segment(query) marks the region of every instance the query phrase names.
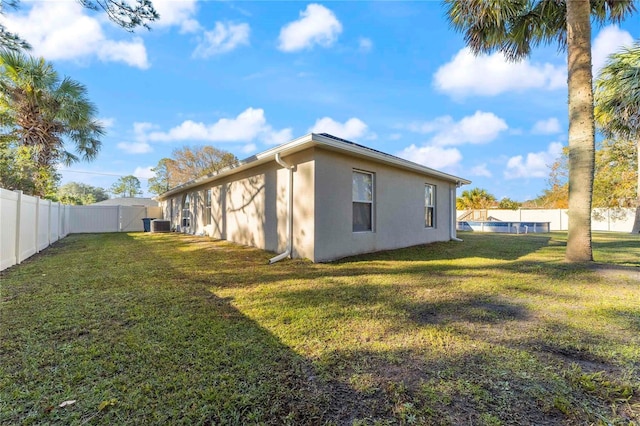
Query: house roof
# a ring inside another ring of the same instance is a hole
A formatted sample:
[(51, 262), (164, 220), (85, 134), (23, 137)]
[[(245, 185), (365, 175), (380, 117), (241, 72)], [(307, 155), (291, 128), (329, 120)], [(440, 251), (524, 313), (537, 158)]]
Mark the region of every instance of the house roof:
[(234, 174), (275, 160), (276, 153), (285, 156), (313, 147), (319, 147), (329, 150), (343, 153), (400, 168), (439, 178), (446, 181), (454, 182), (458, 185), (471, 184), (469, 180), (439, 171), (344, 139), (325, 133), (318, 134), (310, 133), (301, 137), (252, 156), (242, 160), (238, 166), (223, 169), (219, 172), (206, 175), (180, 185), (160, 195), (157, 199), (161, 200), (188, 189), (221, 179)]
[(113, 206), (121, 205), (122, 206), (135, 206), (156, 207), (159, 205), (157, 201), (151, 198), (133, 197), (122, 197), (118, 198), (113, 198), (98, 202), (92, 204), (92, 205)]

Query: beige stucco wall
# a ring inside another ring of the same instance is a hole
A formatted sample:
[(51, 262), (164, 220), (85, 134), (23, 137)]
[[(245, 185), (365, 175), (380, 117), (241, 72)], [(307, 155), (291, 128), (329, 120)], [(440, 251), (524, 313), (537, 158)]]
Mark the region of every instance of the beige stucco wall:
[[(455, 194), (455, 184), (417, 173), (403, 170), (361, 158), (318, 148), (311, 148), (282, 158), (294, 166), (293, 239), (293, 257), (305, 257), (317, 262), (332, 260), (351, 255), (398, 248), (438, 241), (448, 241), (451, 236), (452, 210), (451, 193)], [(202, 234), (279, 253), (286, 249), (288, 171), (274, 161), (214, 182), (189, 189), (192, 199), (192, 225), (188, 232), (198, 235)], [(374, 232), (352, 232), (352, 173), (354, 169), (374, 173)], [(436, 227), (424, 228), (424, 189), (426, 183), (436, 185)], [(172, 213), (172, 226), (180, 225), (183, 193), (172, 198), (173, 207), (168, 208), (169, 200), (163, 202), (165, 217)], [(204, 190), (212, 189), (212, 223), (205, 226)]]
[[(187, 191), (192, 196), (191, 209), (191, 227), (184, 231), (198, 235), (206, 235), (279, 253), (286, 249), (287, 241), (287, 197), (288, 171), (274, 161), (211, 183), (192, 188)], [(293, 189), (294, 195), (293, 257), (314, 258), (314, 223), (313, 219), (314, 205), (314, 173), (313, 150), (309, 149), (283, 158), (287, 163), (295, 165)], [(172, 197), (174, 205), (173, 210), (172, 225), (180, 225), (183, 193)], [(211, 224), (206, 226), (205, 192), (208, 188), (212, 190)], [(168, 206), (171, 201), (166, 199), (163, 203), (164, 210), (168, 217), (171, 210)]]
[[(451, 235), (451, 211), (450, 190), (453, 184), (416, 173), (401, 170), (370, 161), (325, 150), (316, 150), (315, 161), (316, 180), (315, 185), (316, 202), (315, 211), (315, 254), (314, 261), (327, 261), (351, 255), (410, 246), (431, 242), (449, 240)], [(352, 229), (352, 173), (356, 169), (374, 173), (374, 231), (354, 233)], [(436, 185), (436, 228), (424, 228), (424, 189), (426, 183)]]

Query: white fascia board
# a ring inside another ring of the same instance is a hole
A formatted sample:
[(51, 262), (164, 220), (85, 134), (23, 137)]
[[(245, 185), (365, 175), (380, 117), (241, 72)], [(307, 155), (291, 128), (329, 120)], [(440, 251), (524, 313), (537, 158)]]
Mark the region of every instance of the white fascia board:
[(176, 187), (158, 196), (158, 200), (163, 200), (173, 195), (198, 186), (215, 181), (240, 172), (275, 160), (276, 153), (285, 156), (298, 152), (311, 147), (320, 147), (374, 161), (435, 177), (448, 181), (455, 182), (458, 186), (472, 183), (471, 181), (432, 169), (407, 160), (350, 143), (343, 142), (314, 133), (310, 133), (303, 136), (250, 157), (240, 162), (239, 166), (226, 168), (215, 174), (206, 175)]
[(171, 196), (197, 186), (212, 182), (240, 172), (275, 160), (275, 154), (279, 152), (283, 156), (305, 149), (313, 145), (311, 133), (281, 145), (277, 146), (268, 150), (247, 158), (241, 161), (239, 166), (233, 167), (228, 167), (214, 174), (206, 175), (178, 186), (158, 196), (158, 200), (163, 200)]

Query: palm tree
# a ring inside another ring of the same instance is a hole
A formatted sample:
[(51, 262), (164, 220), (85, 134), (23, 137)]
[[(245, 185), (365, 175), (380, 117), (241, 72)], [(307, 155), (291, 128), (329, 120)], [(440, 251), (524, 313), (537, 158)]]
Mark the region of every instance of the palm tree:
[(478, 188), (475, 188), (463, 191), (460, 197), (457, 198), (456, 203), (457, 209), (462, 210), (487, 209), (495, 205), (496, 201), (495, 196), (489, 193), (484, 189)]
[(532, 48), (542, 44), (556, 43), (568, 52), (569, 132), (569, 224), (568, 239), (565, 257), (568, 262), (593, 261), (591, 242), (591, 213), (595, 147), (595, 127), (594, 123), (591, 57), (591, 17), (596, 23), (619, 22), (627, 15), (636, 10), (632, 0), (444, 0), (449, 20), (455, 29), (464, 33), (466, 42), (475, 53), (503, 52), (509, 60), (518, 60), (529, 55)]
[(640, 232), (640, 42), (636, 42), (634, 45), (610, 56), (606, 65), (601, 71), (596, 81), (595, 100), (595, 115), (597, 123), (604, 134), (609, 137), (618, 137), (636, 141), (636, 146), (638, 162), (638, 179), (636, 209), (635, 222), (632, 230), (634, 234)]
[(35, 195), (46, 196), (46, 184), (41, 175), (55, 176), (55, 166), (59, 163), (66, 165), (82, 160), (89, 161), (93, 160), (99, 152), (101, 145), (100, 138), (105, 131), (95, 117), (97, 112), (96, 107), (87, 99), (85, 86), (69, 78), (60, 79), (53, 67), (43, 59), (28, 57), (20, 53), (5, 51), (0, 53), (0, 126), (3, 138), (11, 141), (21, 148), (30, 150), (31, 160), (38, 171), (33, 178), (36, 185)]

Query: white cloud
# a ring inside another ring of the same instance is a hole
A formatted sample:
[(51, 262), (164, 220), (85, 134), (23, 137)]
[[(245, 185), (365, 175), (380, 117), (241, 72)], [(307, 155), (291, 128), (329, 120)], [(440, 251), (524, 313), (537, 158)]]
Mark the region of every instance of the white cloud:
[(501, 118), (490, 112), (476, 111), (474, 115), (465, 117), (456, 123), (451, 116), (441, 116), (431, 121), (411, 123), (407, 128), (411, 131), (424, 134), (435, 133), (431, 140), (431, 144), (442, 146), (449, 145), (459, 145), (468, 143), (473, 144), (480, 144), (489, 142), (498, 137), (500, 133), (508, 129), (507, 123)]
[(285, 138), (290, 139), (291, 129), (274, 130), (266, 121), (263, 109), (248, 108), (234, 118), (223, 118), (214, 123), (210, 124), (188, 120), (165, 132), (159, 131), (153, 131), (145, 133), (152, 129), (150, 123), (137, 123), (139, 132), (142, 136), (140, 140), (146, 140), (156, 142), (167, 142), (193, 140), (215, 142), (249, 142), (259, 138), (268, 143), (280, 142)]
[(545, 178), (549, 176), (549, 166), (559, 157), (562, 152), (562, 144), (558, 142), (554, 142), (548, 145), (547, 151), (526, 154), (526, 159), (521, 155), (512, 157), (508, 160), (506, 169), (504, 173), (505, 178), (509, 179), (524, 178)]
[(98, 19), (85, 15), (82, 6), (76, 2), (63, 1), (59, 2), (42, 2), (34, 3), (32, 8), (25, 15), (19, 12), (0, 17), (0, 21), (11, 31), (17, 33), (31, 44), (33, 49), (30, 53), (35, 56), (42, 56), (49, 60), (76, 60), (85, 58), (96, 57), (105, 62), (120, 62), (143, 69), (149, 68), (149, 64), (145, 47), (141, 38), (135, 37), (127, 41), (118, 41), (107, 38), (103, 31), (102, 24)]
[(255, 151), (257, 148), (256, 144), (252, 143), (251, 143), (242, 147), (241, 150), (244, 154), (249, 154)]
[(145, 46), (141, 38), (136, 37), (130, 42), (105, 40), (97, 52), (98, 58), (104, 62), (123, 62), (131, 66), (137, 67), (141, 69), (145, 69), (149, 67), (147, 59)]
[(196, 20), (192, 18), (196, 13), (196, 0), (153, 0), (153, 5), (160, 16), (159, 20), (153, 23), (153, 27), (159, 27), (180, 26), (180, 33), (192, 33), (201, 29), (200, 25)]
[(633, 43), (633, 37), (626, 31), (619, 29), (615, 24), (602, 29), (592, 43), (592, 60), (594, 75), (595, 76), (605, 64), (609, 55), (618, 51), (624, 46), (631, 46)]
[(210, 31), (205, 31), (202, 38), (193, 53), (193, 57), (207, 58), (213, 55), (230, 52), (239, 46), (249, 44), (250, 26), (245, 23), (237, 24), (216, 22), (214, 28)]
[(418, 147), (414, 144), (413, 144), (396, 154), (397, 156), (431, 168), (438, 169), (448, 168), (457, 164), (462, 160), (462, 156), (459, 150), (455, 148), (445, 148), (437, 146), (426, 146)]
[(344, 123), (338, 122), (329, 117), (324, 117), (317, 120), (315, 124), (309, 129), (309, 132), (316, 133), (327, 133), (348, 140), (361, 138), (369, 135), (367, 124), (357, 118), (350, 118)]
[(471, 168), (470, 173), (471, 175), (476, 176), (488, 177), (492, 177), (492, 173), (488, 170), (487, 165), (486, 163), (483, 163)]
[(121, 142), (117, 144), (117, 148), (127, 153), (132, 154), (141, 154), (148, 153), (153, 151), (152, 147), (146, 142), (134, 142), (130, 143), (126, 142)]
[(155, 167), (152, 166), (147, 166), (149, 167), (136, 167), (136, 168), (133, 173), (134, 176), (139, 178), (148, 179), (155, 177), (155, 172), (151, 170)]
[(264, 142), (268, 144), (279, 145), (287, 142), (293, 139), (292, 130), (291, 128), (286, 128), (279, 131), (272, 131), (270, 125), (264, 138)]
[(359, 40), (359, 51), (363, 53), (367, 53), (371, 51), (373, 47), (373, 43), (370, 38), (360, 37)]
[(112, 117), (103, 117), (98, 119), (99, 124), (105, 128), (108, 129), (113, 127), (116, 121), (116, 119)]
[(544, 135), (561, 133), (562, 131), (560, 124), (557, 118), (551, 118), (544, 120), (537, 121), (532, 128), (531, 132), (535, 134), (546, 134)]
[(316, 44), (325, 47), (329, 47), (336, 41), (338, 36), (342, 31), (342, 25), (333, 12), (324, 6), (317, 4), (309, 4), (306, 9), (300, 13), (300, 19), (289, 23), (281, 29), (279, 39), (279, 49), (286, 52), (298, 51), (306, 48), (310, 48)]
[(566, 65), (540, 64), (534, 64), (526, 59), (519, 62), (508, 62), (502, 53), (475, 56), (469, 48), (462, 48), (452, 60), (439, 68), (434, 75), (434, 86), (440, 91), (456, 97), (464, 97), (473, 95), (482, 96), (493, 96), (510, 91), (523, 91), (529, 89), (537, 89), (552, 90), (566, 87)]
[(148, 142), (147, 133), (156, 127), (152, 123), (144, 122), (134, 122), (133, 127), (133, 136), (134, 142), (121, 142), (117, 144), (117, 148), (129, 154), (142, 154), (152, 152), (153, 148)]

